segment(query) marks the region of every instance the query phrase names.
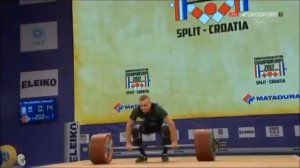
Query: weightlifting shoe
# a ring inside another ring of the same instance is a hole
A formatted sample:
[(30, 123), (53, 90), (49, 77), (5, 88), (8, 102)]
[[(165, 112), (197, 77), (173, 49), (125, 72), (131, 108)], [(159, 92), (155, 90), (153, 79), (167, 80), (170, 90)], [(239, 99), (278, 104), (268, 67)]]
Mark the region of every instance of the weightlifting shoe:
[(162, 160), (162, 162), (168, 162), (169, 161), (168, 154), (162, 154), (161, 158)]
[(147, 161), (147, 157), (146, 156), (141, 154), (135, 161), (137, 163), (146, 162)]

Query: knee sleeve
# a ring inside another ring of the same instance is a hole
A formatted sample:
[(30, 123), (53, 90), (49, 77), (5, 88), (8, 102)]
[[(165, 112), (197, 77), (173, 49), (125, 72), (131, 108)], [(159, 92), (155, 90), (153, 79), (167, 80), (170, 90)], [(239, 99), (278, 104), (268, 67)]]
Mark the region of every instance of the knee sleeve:
[(169, 128), (167, 124), (163, 124), (161, 130), (162, 130), (161, 133), (162, 131), (163, 145), (165, 145), (172, 143), (171, 142), (170, 132)]
[(136, 146), (142, 146), (142, 126), (140, 125), (136, 125), (132, 128), (133, 144)]

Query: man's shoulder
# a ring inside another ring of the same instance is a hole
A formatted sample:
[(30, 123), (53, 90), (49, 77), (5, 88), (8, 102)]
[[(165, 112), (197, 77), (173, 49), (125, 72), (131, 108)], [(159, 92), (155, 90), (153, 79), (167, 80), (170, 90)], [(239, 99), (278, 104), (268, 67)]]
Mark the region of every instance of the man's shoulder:
[(165, 111), (163, 107), (157, 103), (153, 103), (154, 109), (157, 111)]
[(139, 106), (135, 107), (132, 111), (132, 112), (137, 113), (139, 113), (141, 110)]
[(156, 108), (157, 107), (160, 105), (157, 103), (152, 102), (151, 105), (151, 106)]
[(133, 120), (137, 120), (135, 119), (141, 116), (140, 108), (139, 107), (135, 107), (132, 111), (130, 115), (130, 118)]

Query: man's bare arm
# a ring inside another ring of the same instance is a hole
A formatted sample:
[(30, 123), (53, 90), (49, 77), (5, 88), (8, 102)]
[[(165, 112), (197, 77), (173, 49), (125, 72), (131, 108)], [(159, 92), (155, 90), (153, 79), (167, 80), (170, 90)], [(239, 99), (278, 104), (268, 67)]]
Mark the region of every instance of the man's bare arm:
[(131, 119), (129, 118), (127, 121), (125, 132), (126, 136), (126, 144), (131, 144), (131, 131), (135, 122)]
[(169, 115), (164, 118), (165, 123), (166, 123), (168, 124), (171, 138), (172, 145), (177, 145), (177, 134), (176, 127), (174, 122), (169, 116)]

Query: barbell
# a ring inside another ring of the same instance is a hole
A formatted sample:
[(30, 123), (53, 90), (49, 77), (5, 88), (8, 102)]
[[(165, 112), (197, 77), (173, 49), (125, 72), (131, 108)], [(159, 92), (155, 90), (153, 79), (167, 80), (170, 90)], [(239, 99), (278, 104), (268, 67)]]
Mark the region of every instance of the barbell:
[[(225, 144), (224, 142), (220, 142), (216, 139), (214, 137), (213, 131), (209, 129), (196, 129), (194, 135), (194, 144), (180, 144), (177, 146), (178, 148), (183, 147), (194, 147), (195, 149), (195, 154), (198, 161), (214, 161), (215, 159), (216, 152), (217, 148), (221, 147)], [(126, 147), (113, 147), (112, 139), (112, 135), (109, 133), (104, 133), (100, 134), (96, 134), (92, 136), (89, 145), (89, 153), (90, 161), (94, 164), (108, 164), (111, 162), (113, 154), (113, 150), (122, 149), (126, 149)], [(142, 147), (136, 146), (134, 146), (130, 149), (138, 149)], [(149, 146), (145, 148), (159, 148), (156, 146)], [(171, 145), (164, 145), (166, 146), (161, 146), (164, 147), (170, 148), (173, 146)]]

